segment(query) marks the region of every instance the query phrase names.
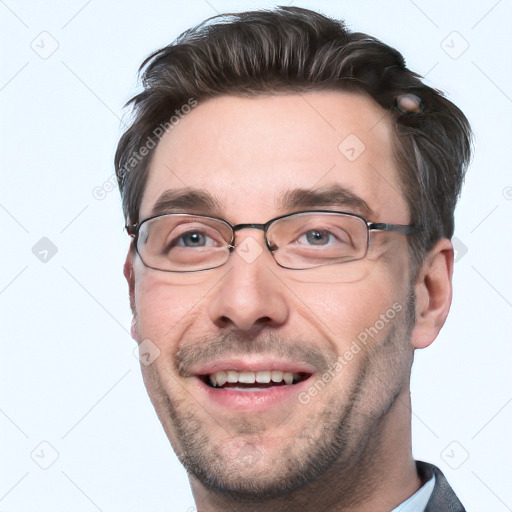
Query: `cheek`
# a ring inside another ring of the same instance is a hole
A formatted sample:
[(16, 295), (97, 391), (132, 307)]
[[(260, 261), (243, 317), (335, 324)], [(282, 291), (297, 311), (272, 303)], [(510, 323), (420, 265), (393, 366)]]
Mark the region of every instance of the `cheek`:
[(140, 339), (150, 339), (159, 345), (163, 345), (166, 340), (175, 340), (180, 338), (197, 316), (201, 310), (209, 288), (204, 285), (205, 278), (199, 275), (175, 276), (163, 276), (147, 270), (143, 275), (139, 275), (135, 287), (135, 314), (137, 334)]
[[(330, 341), (331, 347), (340, 355), (355, 341), (367, 338), (369, 346), (382, 339), (389, 333), (399, 312), (406, 308), (405, 300), (407, 296), (402, 279), (394, 273), (374, 272), (368, 278), (361, 282), (349, 284), (332, 284), (312, 285), (297, 283), (289, 284), (295, 296), (300, 299), (296, 302), (296, 311), (299, 324), (308, 324), (325, 339)], [(367, 335), (369, 330), (374, 337)], [(364, 352), (368, 347), (362, 346)]]

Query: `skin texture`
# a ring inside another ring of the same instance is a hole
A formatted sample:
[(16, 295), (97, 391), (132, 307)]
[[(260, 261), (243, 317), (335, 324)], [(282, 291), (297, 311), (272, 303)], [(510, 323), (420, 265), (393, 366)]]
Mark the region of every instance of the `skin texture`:
[[(193, 274), (174, 274), (148, 269), (131, 250), (124, 265), (134, 314), (133, 335), (138, 342), (149, 339), (161, 352), (152, 365), (141, 365), (147, 390), (172, 446), (187, 469), (198, 511), (302, 510), (387, 511), (398, 505), (421, 486), (411, 454), (409, 381), (414, 349), (426, 347), (436, 338), (450, 307), (453, 252), (450, 241), (441, 239), (429, 253), (417, 276), (411, 277), (406, 236), (398, 233), (372, 233), (368, 257), (342, 270), (291, 271), (279, 268), (266, 248), (262, 231), (248, 229), (237, 232), (235, 244), (259, 253), (250, 263), (236, 250), (223, 267)], [(400, 185), (392, 151), (393, 133), (387, 114), (371, 99), (356, 93), (320, 92), (251, 98), (224, 96), (200, 104), (160, 141), (153, 155), (139, 219), (150, 217), (154, 204), (164, 191), (191, 188), (207, 191), (219, 202), (220, 211), (178, 210), (220, 216), (233, 223), (260, 223), (289, 212), (279, 201), (292, 188), (323, 189), (339, 184), (364, 200), (372, 211), (370, 221), (409, 224), (409, 213)], [(267, 409), (241, 412), (208, 400), (193, 374), (194, 365), (232, 356), (270, 360), (281, 357), (308, 364), (312, 370), (311, 385), (320, 380), (337, 360), (346, 362), (306, 404), (297, 395)], [(354, 133), (366, 148), (353, 162), (343, 152), (343, 141)], [(359, 341), (364, 330), (376, 325), (382, 314), (389, 321), (364, 343)], [(324, 203), (315, 207), (361, 213), (351, 205)]]

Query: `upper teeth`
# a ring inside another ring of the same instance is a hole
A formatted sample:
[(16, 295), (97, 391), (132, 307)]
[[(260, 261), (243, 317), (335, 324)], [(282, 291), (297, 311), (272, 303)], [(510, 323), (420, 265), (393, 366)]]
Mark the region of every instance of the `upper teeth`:
[(210, 383), (214, 386), (222, 386), (226, 383), (242, 383), (246, 384), (261, 383), (271, 383), (269, 382), (279, 383), (283, 381), (288, 385), (293, 383), (294, 379), (298, 379), (300, 375), (289, 372), (284, 372), (275, 370), (269, 371), (259, 371), (255, 372), (247, 371), (239, 371), (229, 370), (227, 371), (220, 371), (209, 375)]

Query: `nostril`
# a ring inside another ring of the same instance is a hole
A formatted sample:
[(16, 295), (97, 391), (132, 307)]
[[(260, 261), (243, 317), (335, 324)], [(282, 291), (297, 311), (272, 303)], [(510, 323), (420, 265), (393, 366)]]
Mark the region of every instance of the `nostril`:
[(255, 323), (258, 324), (267, 324), (271, 322), (272, 321), (270, 317), (266, 316), (258, 319)]
[(219, 319), (219, 323), (224, 326), (228, 325), (233, 322), (226, 316), (221, 316)]
[(258, 318), (258, 319), (247, 326), (242, 326), (235, 323), (235, 321), (227, 316), (223, 315), (218, 320), (217, 325), (221, 327), (225, 327), (236, 324), (238, 327), (244, 330), (249, 329), (256, 327), (263, 327), (268, 325), (272, 323), (272, 319), (268, 316)]

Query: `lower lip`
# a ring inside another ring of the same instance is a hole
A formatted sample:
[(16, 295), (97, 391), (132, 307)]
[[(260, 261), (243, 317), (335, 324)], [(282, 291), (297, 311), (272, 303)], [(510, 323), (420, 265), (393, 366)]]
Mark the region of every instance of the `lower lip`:
[(287, 404), (292, 405), (299, 404), (298, 395), (311, 384), (311, 375), (310, 377), (294, 385), (281, 385), (254, 391), (239, 390), (232, 388), (214, 388), (208, 385), (200, 379), (196, 378), (201, 392), (206, 395), (209, 402), (234, 411), (255, 412), (260, 412), (278, 407), (282, 407)]

